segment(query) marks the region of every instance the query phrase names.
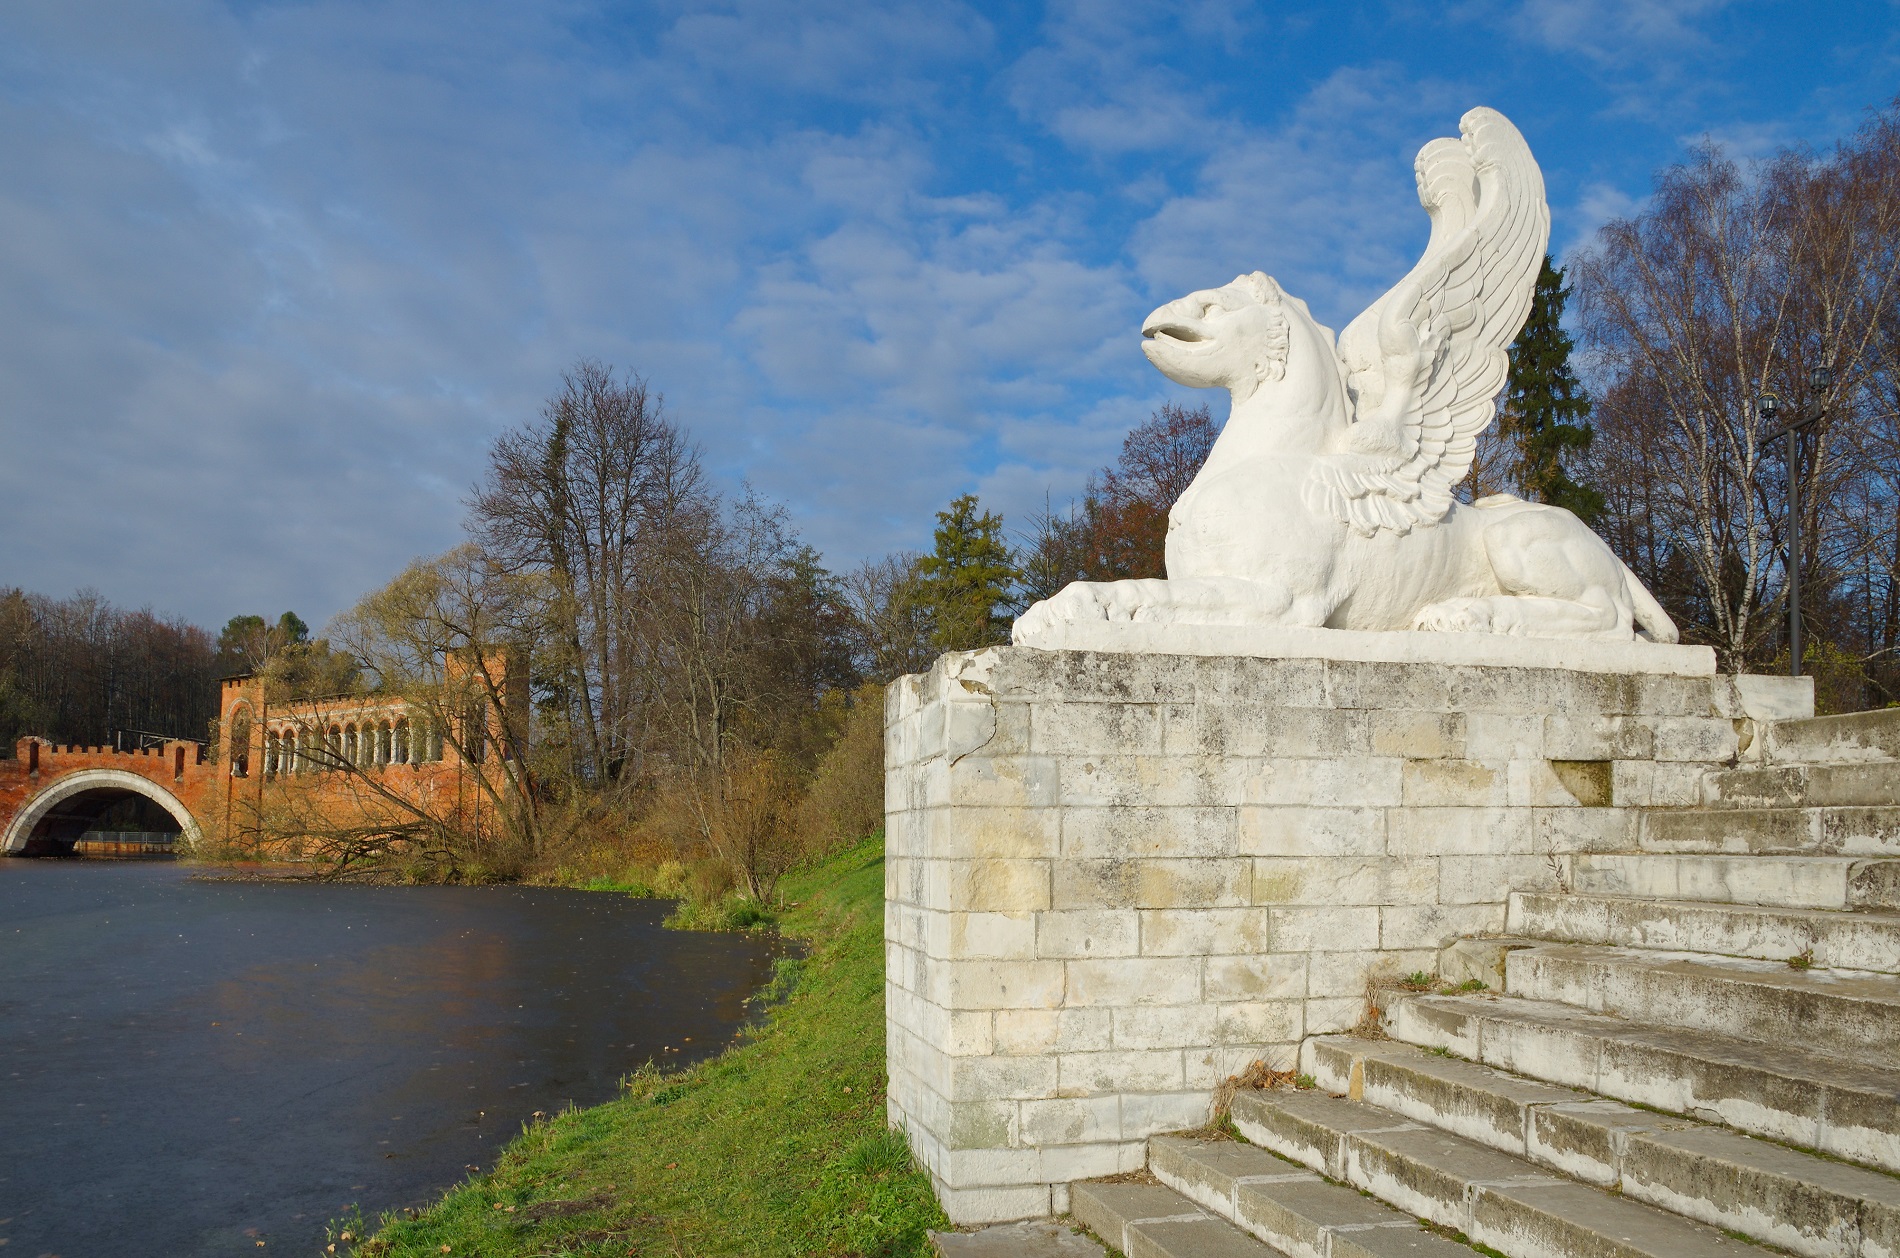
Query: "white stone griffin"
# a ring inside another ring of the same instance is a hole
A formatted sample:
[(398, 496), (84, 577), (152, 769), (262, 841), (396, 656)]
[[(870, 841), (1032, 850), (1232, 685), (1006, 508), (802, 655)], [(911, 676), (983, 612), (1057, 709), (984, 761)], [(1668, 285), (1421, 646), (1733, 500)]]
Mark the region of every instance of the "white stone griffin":
[(1036, 646), (1071, 621), (1469, 631), (1557, 638), (1676, 641), (1676, 628), (1656, 601), (1602, 540), (1569, 511), (1498, 494), (1467, 505), (1453, 498), (1508, 375), (1507, 349), (1527, 316), (1550, 230), (1541, 174), (1518, 129), (1498, 112), (1480, 107), (1461, 118), (1461, 138), (1429, 142), (1415, 160), (1419, 197), (1431, 220), (1430, 240), (1417, 266), (1337, 338), (1270, 278), (1258, 272), (1163, 305), (1143, 322), (1144, 352), (1157, 368), (1180, 385), (1229, 389), (1232, 411), (1204, 466), (1170, 512), (1165, 579), (1074, 583), (1018, 618), (1016, 642)]

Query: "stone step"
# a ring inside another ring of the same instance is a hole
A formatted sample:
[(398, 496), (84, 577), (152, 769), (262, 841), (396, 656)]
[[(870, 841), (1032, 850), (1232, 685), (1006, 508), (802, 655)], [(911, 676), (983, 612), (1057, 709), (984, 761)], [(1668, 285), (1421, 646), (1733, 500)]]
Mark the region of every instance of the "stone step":
[(1800, 1044), (1765, 1044), (1729, 1035), (1647, 1025), (1560, 1004), (1489, 995), (1455, 996), (1420, 995), (1396, 997), (1385, 1012), (1385, 1027), (1399, 1041), (1440, 1049), (1517, 1074), (1672, 1113), (1689, 1115), (1890, 1171), (1900, 1172), (1900, 1069), (1893, 1069), (1891, 1049), (1872, 1061), (1839, 1059), (1810, 1051)]
[(1286, 1258), (1280, 1253), (1204, 1210), (1166, 1185), (1138, 1182), (1079, 1182), (1070, 1187), (1070, 1213), (1109, 1245), (1130, 1258)]
[(936, 1258), (1105, 1258), (1106, 1252), (1099, 1243), (1058, 1223), (1043, 1221), (1028, 1221), (992, 1226), (969, 1232), (926, 1232)]
[(1571, 944), (1552, 944), (1514, 950), (1505, 957), (1506, 994), (1551, 1001), (1660, 1025), (1738, 1035), (1763, 1042), (1802, 1045), (1834, 1055), (1889, 1054), (1900, 1040), (1900, 981), (1892, 976), (1833, 970), (1798, 970), (1783, 962)]
[(1900, 909), (1900, 860), (1822, 856), (1751, 856), (1633, 853), (1589, 853), (1571, 857), (1572, 890), (1580, 893), (1672, 900), (1692, 900), (1796, 908), (1833, 909)]
[(1468, 1246), (1427, 1231), (1415, 1219), (1254, 1146), (1237, 1142), (1162, 1136), (1149, 1139), (1149, 1170), (1166, 1185), (1291, 1258), (1367, 1258), (1404, 1255), (1408, 1258), (1472, 1258), (1474, 1251)]
[(1723, 955), (1783, 961), (1804, 957), (1813, 967), (1900, 973), (1900, 914), (1769, 907), (1698, 901), (1672, 901), (1597, 895), (1516, 892), (1508, 898), (1506, 934), (1550, 941)]
[(1511, 1258), (1759, 1258), (1760, 1251), (1711, 1227), (1595, 1187), (1554, 1176), (1531, 1163), (1368, 1104), (1312, 1091), (1280, 1089), (1237, 1093), (1232, 1106), (1233, 1125), (1247, 1140), (1370, 1194), (1399, 1209), (1456, 1231)]
[(1900, 807), (1842, 807), (1657, 809), (1646, 811), (1641, 818), (1638, 845), (1645, 852), (1756, 855), (1900, 856)]
[(1771, 763), (1843, 764), (1884, 760), (1900, 760), (1900, 708), (1767, 723), (1763, 732), (1763, 755)]
[(1790, 765), (1724, 770), (1709, 773), (1703, 782), (1705, 803), (1710, 807), (1747, 809), (1845, 805), (1867, 806), (1900, 804), (1900, 766), (1890, 762), (1835, 765)]
[(1687, 1217), (1813, 1258), (1848, 1258), (1900, 1250), (1900, 1178), (1840, 1163), (1699, 1121), (1646, 1111), (1569, 1088), (1531, 1081), (1462, 1059), (1436, 1056), (1409, 1044), (1323, 1036), (1306, 1041), (1301, 1062), (1321, 1087)]

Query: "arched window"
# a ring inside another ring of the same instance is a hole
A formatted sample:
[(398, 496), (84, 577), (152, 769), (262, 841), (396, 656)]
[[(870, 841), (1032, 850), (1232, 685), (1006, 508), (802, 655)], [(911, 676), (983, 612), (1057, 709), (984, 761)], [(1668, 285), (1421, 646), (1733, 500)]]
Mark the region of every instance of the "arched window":
[(233, 713), (229, 742), (230, 772), (233, 777), (248, 777), (250, 745), (252, 734), (252, 722), (248, 708), (238, 707)]
[(325, 743), (325, 753), (323, 768), (327, 771), (333, 771), (338, 767), (343, 753), (343, 737), (341, 727), (332, 724), (327, 731)]
[(343, 735), (343, 760), (352, 766), (359, 763), (358, 731), (354, 723), (345, 725)]
[(410, 728), (406, 719), (400, 719), (395, 722), (392, 733), (392, 763), (402, 764), (410, 762)]
[(389, 723), (385, 721), (376, 728), (376, 752), (375, 763), (380, 766), (388, 764), (390, 759), (391, 727)]
[(318, 732), (312, 729), (306, 728), (299, 731), (299, 759), (298, 772), (302, 774), (315, 772), (317, 765)]
[(263, 770), (267, 777), (274, 776), (278, 770), (278, 737), (274, 731), (266, 731), (264, 749), (264, 757)]

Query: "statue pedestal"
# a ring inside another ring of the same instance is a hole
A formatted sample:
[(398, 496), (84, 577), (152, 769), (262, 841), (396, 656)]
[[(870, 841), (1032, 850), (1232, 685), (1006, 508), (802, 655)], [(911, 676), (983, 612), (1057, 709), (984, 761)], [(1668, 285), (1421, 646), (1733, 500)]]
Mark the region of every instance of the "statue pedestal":
[[(1046, 1215), (1066, 1209), (1068, 1182), (1139, 1168), (1147, 1135), (1204, 1124), (1219, 1082), (1257, 1060), (1290, 1069), (1303, 1037), (1349, 1029), (1365, 1011), (1368, 979), (1437, 970), (1440, 946), (1464, 936), (1502, 931), (1509, 890), (1575, 886), (1579, 854), (1632, 848), (1638, 807), (1698, 803), (1705, 769), (1731, 763), (1755, 736), (1754, 722), (1811, 713), (1811, 682), (1719, 675), (1703, 648), (1529, 642), (1547, 667), (1419, 659), (1418, 651), (1473, 649), (1458, 635), (1349, 634), (1329, 659), (1326, 631), (1309, 631), (1275, 656), (1004, 648), (946, 655), (927, 673), (901, 678), (887, 690), (887, 1025), (890, 1120), (902, 1124), (952, 1218), (966, 1224)], [(1600, 648), (1636, 652), (1611, 671), (1588, 671)]]

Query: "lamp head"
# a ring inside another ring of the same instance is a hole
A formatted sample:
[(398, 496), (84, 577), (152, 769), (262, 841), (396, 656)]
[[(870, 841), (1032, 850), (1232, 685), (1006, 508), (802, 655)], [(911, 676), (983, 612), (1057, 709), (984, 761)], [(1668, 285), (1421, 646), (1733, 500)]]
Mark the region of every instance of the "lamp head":
[(1772, 423), (1778, 413), (1779, 401), (1778, 396), (1772, 392), (1764, 392), (1758, 397), (1757, 406), (1758, 414), (1764, 423)]
[(1833, 382), (1831, 368), (1825, 365), (1821, 365), (1810, 369), (1808, 383), (1810, 392), (1816, 395), (1824, 397), (1830, 392)]

